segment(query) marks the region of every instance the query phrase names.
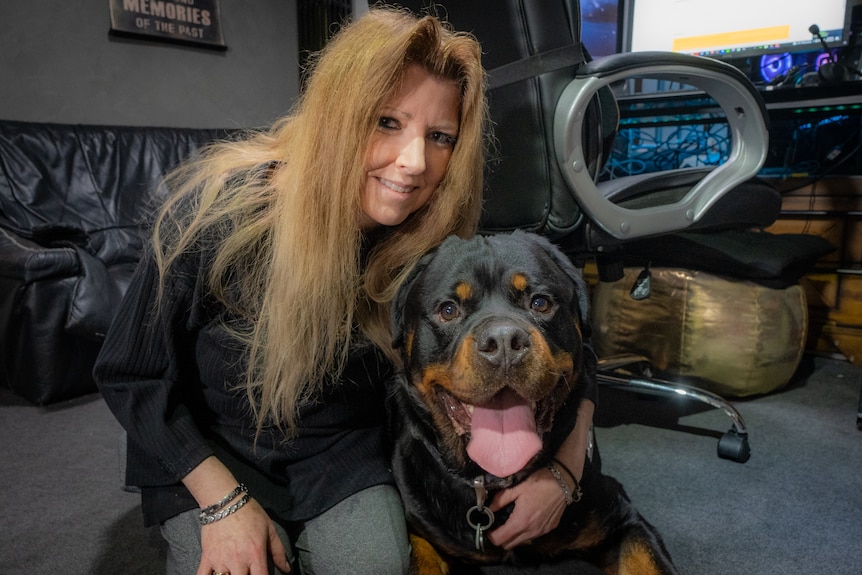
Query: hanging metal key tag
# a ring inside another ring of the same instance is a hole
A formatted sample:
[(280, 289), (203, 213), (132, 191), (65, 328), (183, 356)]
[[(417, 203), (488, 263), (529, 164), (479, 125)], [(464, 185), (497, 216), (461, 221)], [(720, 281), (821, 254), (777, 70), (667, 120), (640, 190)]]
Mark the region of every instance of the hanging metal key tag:
[[(494, 514), (490, 509), (484, 506), (485, 500), (487, 497), (487, 491), (484, 485), (484, 476), (477, 476), (473, 481), (473, 486), (476, 493), (476, 505), (470, 508), (467, 512), (466, 517), (467, 521), (471, 528), (475, 530), (475, 546), (477, 550), (484, 551), (484, 532), (492, 526), (494, 522)], [(475, 522), (473, 519), (475, 513), (483, 514), (484, 518), (487, 522), (483, 524), (481, 515)]]

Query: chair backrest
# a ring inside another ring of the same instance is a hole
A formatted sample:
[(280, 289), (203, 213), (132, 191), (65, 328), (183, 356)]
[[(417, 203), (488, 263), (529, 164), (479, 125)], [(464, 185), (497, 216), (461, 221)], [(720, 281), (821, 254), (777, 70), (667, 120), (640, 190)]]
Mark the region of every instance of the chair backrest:
[[(613, 248), (639, 238), (710, 226), (739, 227), (770, 225), (779, 207), (774, 190), (738, 190), (756, 174), (765, 158), (768, 141), (763, 102), (747, 78), (730, 64), (683, 54), (651, 52), (612, 55), (590, 62), (580, 37), (580, 6), (578, 0), (454, 0), (432, 9), (456, 29), (473, 33), (483, 46), (483, 64), (489, 74), (489, 105), (497, 145), (487, 167), (484, 211), (479, 231), (489, 233), (523, 229), (546, 235), (571, 255)], [(728, 123), (732, 147), (727, 163), (682, 173), (651, 175), (649, 184), (632, 177), (622, 185), (597, 186), (595, 181), (617, 129), (618, 111), (610, 85), (629, 77), (659, 78), (694, 85), (716, 100)], [(401, 4), (421, 14), (429, 0), (407, 0)], [(633, 198), (634, 190), (650, 190), (649, 197)], [(746, 203), (735, 203), (741, 194)]]
[[(451, 23), (456, 30), (473, 33), (482, 44), (484, 66), (489, 72), (489, 104), (495, 140), (486, 175), (486, 196), (480, 229), (485, 233), (523, 229), (544, 234), (552, 239), (562, 238), (581, 226), (583, 215), (558, 167), (554, 147), (554, 111), (557, 101), (583, 61), (580, 38), (580, 8), (578, 0), (494, 0), (492, 9), (486, 2), (458, 0), (436, 7), (437, 15)], [(514, 63), (530, 63), (535, 71), (529, 77), (500, 80), (502, 70)], [(426, 9), (429, 0), (409, 0), (399, 3), (419, 14)], [(554, 55), (569, 48), (574, 50), (562, 58), (554, 59)], [(600, 143), (606, 138), (598, 136), (586, 141)], [(591, 150), (591, 156), (598, 159), (598, 150)], [(598, 130), (598, 122), (591, 122), (591, 127)]]
[(231, 134), (226, 130), (175, 128), (80, 125), (7, 121), (0, 122), (0, 225), (23, 237), (45, 245), (61, 241), (70, 241), (85, 246), (105, 262), (132, 261), (128, 254), (137, 254), (141, 240), (139, 227), (158, 202), (158, 196), (166, 190), (159, 184), (167, 172), (204, 145), (214, 140), (226, 138)]

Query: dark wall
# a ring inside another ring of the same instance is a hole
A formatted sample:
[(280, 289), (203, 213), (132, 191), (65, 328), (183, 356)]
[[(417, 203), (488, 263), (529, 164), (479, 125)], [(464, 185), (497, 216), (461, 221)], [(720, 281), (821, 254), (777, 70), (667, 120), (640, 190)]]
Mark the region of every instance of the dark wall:
[(287, 113), (298, 91), (296, 0), (219, 0), (223, 35), (228, 48), (223, 52), (146, 40), (119, 39), (110, 35), (109, 0), (1, 0), (0, 13), (0, 119), (25, 121), (204, 128), (260, 127)]

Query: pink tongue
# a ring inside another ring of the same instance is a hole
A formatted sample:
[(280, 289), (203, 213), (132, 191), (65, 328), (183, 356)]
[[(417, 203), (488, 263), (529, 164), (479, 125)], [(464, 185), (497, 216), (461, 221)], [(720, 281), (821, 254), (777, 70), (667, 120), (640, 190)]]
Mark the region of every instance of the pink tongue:
[(526, 402), (511, 390), (504, 390), (484, 406), (475, 406), (472, 416), (471, 439), (467, 447), (468, 456), (486, 471), (498, 477), (506, 477), (522, 469), (527, 463), (541, 448), (541, 440), (537, 434), (533, 411)]

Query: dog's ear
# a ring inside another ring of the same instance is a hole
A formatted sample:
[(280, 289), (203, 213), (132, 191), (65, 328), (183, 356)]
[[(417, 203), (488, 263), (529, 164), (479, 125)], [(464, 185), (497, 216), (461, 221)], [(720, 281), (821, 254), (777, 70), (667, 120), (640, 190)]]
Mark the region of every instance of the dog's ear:
[(423, 256), (409, 272), (400, 286), (392, 303), (390, 312), (392, 340), (392, 345), (393, 349), (397, 349), (403, 345), (405, 324), (404, 311), (408, 297), (414, 285), (424, 269), (429, 265), (437, 250), (431, 250)]

